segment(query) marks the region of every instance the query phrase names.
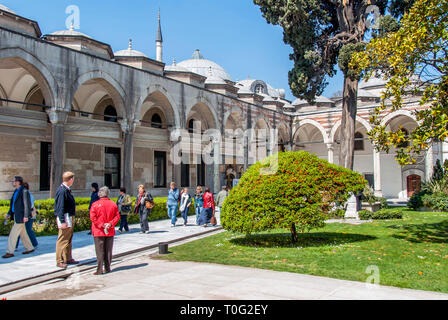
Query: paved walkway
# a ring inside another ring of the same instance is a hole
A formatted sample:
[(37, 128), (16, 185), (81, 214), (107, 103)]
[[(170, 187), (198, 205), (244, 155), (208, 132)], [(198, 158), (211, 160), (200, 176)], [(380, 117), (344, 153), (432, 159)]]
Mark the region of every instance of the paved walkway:
[[(33, 253), (29, 255), (23, 255), (22, 252), (26, 250), (21, 243), (13, 258), (6, 259), (0, 258), (0, 285), (55, 271), (62, 270), (56, 266), (55, 247), (57, 236), (46, 236), (38, 238), (39, 245)], [(131, 225), (129, 233), (117, 234), (114, 241), (113, 255), (152, 245), (200, 233), (214, 227), (207, 228), (195, 225), (196, 216), (189, 216), (188, 225), (184, 227), (182, 218), (178, 219), (176, 227), (171, 227), (170, 220), (165, 220), (149, 222), (150, 234), (140, 234), (140, 225)], [(87, 231), (75, 233), (73, 239), (73, 258), (83, 263), (96, 258), (93, 237), (87, 234)], [(8, 237), (0, 237), (0, 256), (6, 253)], [(218, 221), (219, 223), (219, 214), (217, 214)], [(76, 266), (69, 266), (70, 269)]]
[(10, 300), (37, 300), (41, 299), (82, 300), (264, 300), (343, 300), (347, 299), (360, 300), (368, 299), (373, 300), (448, 300), (448, 295), (439, 293), (382, 286), (368, 288), (365, 283), (292, 273), (206, 263), (182, 262), (174, 262), (154, 259), (147, 255), (114, 264), (111, 273), (101, 276), (92, 276), (92, 270), (66, 281), (49, 284), (44, 284), (5, 295), (3, 298)]

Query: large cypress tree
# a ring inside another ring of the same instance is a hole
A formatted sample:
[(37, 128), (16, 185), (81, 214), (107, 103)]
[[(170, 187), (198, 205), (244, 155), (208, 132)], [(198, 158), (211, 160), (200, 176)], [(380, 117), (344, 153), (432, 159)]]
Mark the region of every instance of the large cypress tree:
[(289, 0), (254, 0), (255, 4), (259, 6), (264, 17), (269, 23), (281, 26), (284, 31), (284, 42), (293, 48), (293, 52), (289, 58), (294, 61), (294, 67), (289, 73), (289, 84), (294, 95), (312, 102), (317, 95), (321, 95), (327, 85), (326, 76), (334, 76), (336, 72), (335, 66), (337, 62), (344, 75), (342, 117), (340, 132), (341, 149), (338, 163), (346, 168), (353, 169), (355, 124), (357, 108), (358, 75), (348, 67), (352, 54), (363, 49), (363, 43), (369, 24), (367, 16), (374, 7), (377, 13), (384, 14), (388, 6), (393, 14), (398, 17), (412, 4), (413, 0)]

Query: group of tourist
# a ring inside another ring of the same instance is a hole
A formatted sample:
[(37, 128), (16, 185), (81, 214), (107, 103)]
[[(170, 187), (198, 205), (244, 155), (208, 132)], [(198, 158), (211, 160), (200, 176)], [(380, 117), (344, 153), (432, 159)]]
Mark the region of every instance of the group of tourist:
[[(120, 194), (116, 203), (109, 199), (109, 188), (105, 186), (100, 188), (97, 183), (92, 183), (92, 192), (89, 207), (90, 220), (92, 224), (89, 234), (93, 235), (98, 264), (95, 275), (111, 272), (113, 241), (115, 234), (115, 226), (121, 221), (118, 233), (129, 232), (127, 217), (132, 211), (132, 200), (125, 188), (120, 188)], [(29, 186), (19, 175), (11, 182), (15, 190), (10, 201), (10, 208), (5, 221), (11, 219), (14, 223), (9, 235), (7, 253), (1, 257), (6, 258), (13, 257), (20, 238), (26, 250), (23, 254), (33, 253), (38, 243), (32, 227), (37, 211), (34, 205), (34, 198), (29, 191)], [(183, 225), (187, 226), (189, 211), (194, 199), (194, 206), (196, 217), (196, 224), (206, 227), (209, 223), (216, 226), (215, 213), (221, 209), (228, 192), (226, 186), (218, 193), (216, 207), (213, 195), (208, 187), (203, 190), (201, 186), (196, 187), (196, 195), (190, 196), (188, 188), (178, 189), (175, 182), (171, 182), (168, 193), (167, 206), (167, 211), (172, 227), (176, 226), (178, 209), (183, 217)], [(56, 243), (56, 266), (65, 270), (68, 265), (75, 265), (80, 263), (72, 258), (72, 243), (76, 210), (75, 198), (72, 194), (71, 188), (74, 182), (75, 174), (71, 172), (65, 172), (62, 178), (63, 182), (56, 190), (54, 211), (58, 228), (58, 237)], [(139, 185), (134, 209), (134, 213), (139, 215), (142, 234), (149, 233), (148, 218), (154, 205), (154, 200), (151, 194), (145, 190), (144, 185)]]

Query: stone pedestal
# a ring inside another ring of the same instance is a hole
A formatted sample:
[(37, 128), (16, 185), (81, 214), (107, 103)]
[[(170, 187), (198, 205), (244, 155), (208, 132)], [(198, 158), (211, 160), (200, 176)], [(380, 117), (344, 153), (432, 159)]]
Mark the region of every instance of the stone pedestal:
[(351, 218), (358, 219), (359, 221), (358, 210), (358, 201), (356, 196), (352, 195), (347, 202), (347, 206), (345, 214), (345, 218)]

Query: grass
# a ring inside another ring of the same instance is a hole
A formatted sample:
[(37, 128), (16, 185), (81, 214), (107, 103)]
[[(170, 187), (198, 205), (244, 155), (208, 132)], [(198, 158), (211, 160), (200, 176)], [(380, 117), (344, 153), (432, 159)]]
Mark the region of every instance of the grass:
[(247, 236), (228, 231), (169, 249), (173, 254), (158, 257), (166, 260), (205, 262), (291, 272), (364, 282), (372, 273), (367, 273), (368, 266), (378, 266), (380, 274), (380, 284), (392, 286), (448, 293), (448, 213), (416, 212), (403, 209), (403, 219), (376, 221), (359, 225), (332, 223), (314, 232), (300, 235), (298, 243), (292, 244), (289, 231), (280, 229)]

